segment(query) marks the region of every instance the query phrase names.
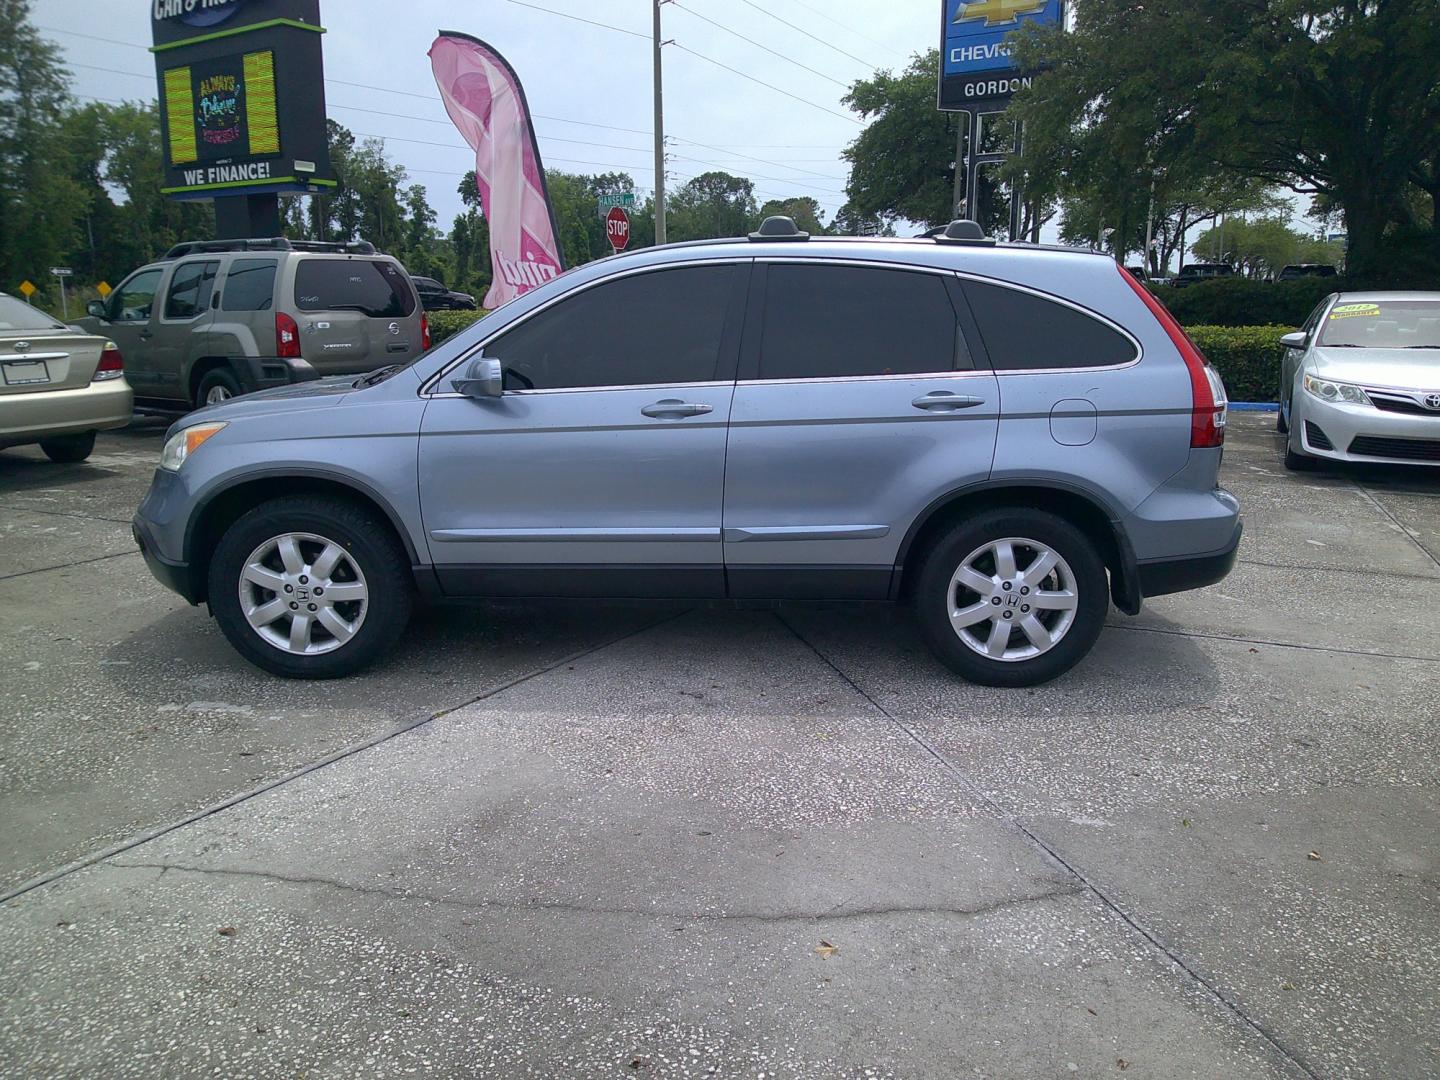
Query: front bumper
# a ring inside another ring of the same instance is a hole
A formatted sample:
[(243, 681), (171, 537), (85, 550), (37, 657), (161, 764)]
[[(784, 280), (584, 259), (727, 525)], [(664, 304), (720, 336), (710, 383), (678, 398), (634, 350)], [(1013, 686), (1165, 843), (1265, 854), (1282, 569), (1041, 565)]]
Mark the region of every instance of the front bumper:
[(0, 446), (24, 444), (46, 438), (122, 427), (129, 423), (133, 413), (133, 392), (125, 378), (117, 378), (70, 389), (26, 392), (0, 395)]
[(145, 497), (132, 520), (132, 535), (153, 576), (169, 589), (177, 593), (193, 605), (204, 597), (204, 582), (193, 566), (184, 559), (187, 553), (186, 535), (190, 525), (193, 498), (178, 473), (157, 469)]
[(170, 561), (160, 555), (147, 523), (137, 514), (132, 521), (132, 535), (151, 573), (162, 585), (181, 596), (192, 605), (198, 604), (201, 594), (191, 568), (187, 563)]
[(1231, 540), (1221, 549), (1197, 556), (1183, 558), (1145, 561), (1137, 564), (1141, 595), (1146, 598), (1202, 588), (1216, 583), (1228, 576), (1234, 566), (1238, 556), (1238, 549), (1243, 531), (1243, 522), (1236, 521)]
[(1292, 410), (1291, 428), (1302, 452), (1313, 457), (1340, 461), (1403, 464), (1440, 464), (1440, 411), (1432, 416), (1389, 412), (1373, 406), (1326, 402), (1302, 390), (1296, 394)]

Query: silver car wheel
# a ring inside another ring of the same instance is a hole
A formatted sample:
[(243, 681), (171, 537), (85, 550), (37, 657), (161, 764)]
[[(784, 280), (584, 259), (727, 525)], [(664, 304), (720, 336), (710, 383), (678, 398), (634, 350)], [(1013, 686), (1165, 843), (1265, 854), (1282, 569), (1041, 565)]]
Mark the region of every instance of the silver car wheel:
[(1032, 539), (1012, 537), (991, 541), (967, 555), (951, 578), (947, 598), (951, 626), (962, 642), (975, 653), (994, 661), (1017, 662), (1031, 659), (1055, 649), (1074, 625), (1079, 602), (1076, 577), (1065, 559), (1045, 545)]
[(218, 384), (211, 387), (205, 394), (204, 401), (205, 405), (212, 405), (219, 404), (232, 399), (233, 395), (228, 387), (222, 384)]
[(361, 568), (342, 546), (322, 536), (308, 533), (286, 533), (261, 543), (246, 560), (240, 576), (239, 596), (242, 613), (255, 633), (273, 647), (294, 655), (318, 655), (342, 648), (361, 628), (369, 606), (368, 588)]

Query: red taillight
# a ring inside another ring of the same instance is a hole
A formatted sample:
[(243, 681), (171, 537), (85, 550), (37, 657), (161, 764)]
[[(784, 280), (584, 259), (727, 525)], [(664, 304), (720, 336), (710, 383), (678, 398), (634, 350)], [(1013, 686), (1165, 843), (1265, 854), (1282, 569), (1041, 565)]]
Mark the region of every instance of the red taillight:
[(1221, 378), (1165, 306), (1140, 282), (1120, 266), (1120, 275), (1136, 293), (1165, 331), (1185, 362), (1190, 378), (1192, 390), (1191, 448), (1215, 448), (1223, 445), (1227, 419), (1228, 400)]
[(298, 325), (292, 317), (285, 313), (279, 312), (275, 316), (276, 338), (276, 355), (281, 358), (299, 358), (301, 354)]
[(105, 381), (119, 378), (124, 374), (123, 357), (115, 342), (106, 342), (94, 375), (91, 381)]
[(422, 337), (422, 351), (427, 351), (431, 348), (432, 338), (427, 315), (422, 313), (421, 325)]

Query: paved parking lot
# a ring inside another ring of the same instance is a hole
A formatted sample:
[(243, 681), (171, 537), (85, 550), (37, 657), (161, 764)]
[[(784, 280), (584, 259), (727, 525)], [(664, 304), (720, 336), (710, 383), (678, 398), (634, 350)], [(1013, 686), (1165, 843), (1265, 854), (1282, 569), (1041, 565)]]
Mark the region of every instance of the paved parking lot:
[(342, 683), (287, 684), (245, 666), (208, 619), (153, 583), (130, 542), (128, 519), (148, 483), (165, 425), (153, 420), (102, 438), (89, 464), (55, 467), (30, 448), (0, 452), (0, 890), (0, 1067), (5, 1076), (1064, 1077), (1420, 1077), (1440, 1074), (1440, 476), (1396, 469), (1285, 474), (1270, 415), (1233, 416), (1224, 480), (1243, 499), (1248, 529), (1235, 575), (1207, 591), (1152, 601), (1138, 620), (1116, 615), (1088, 663), (1054, 686), (1004, 692), (959, 684), (930, 659), (904, 614), (870, 610), (751, 612), (517, 606), (428, 612), (384, 666)]

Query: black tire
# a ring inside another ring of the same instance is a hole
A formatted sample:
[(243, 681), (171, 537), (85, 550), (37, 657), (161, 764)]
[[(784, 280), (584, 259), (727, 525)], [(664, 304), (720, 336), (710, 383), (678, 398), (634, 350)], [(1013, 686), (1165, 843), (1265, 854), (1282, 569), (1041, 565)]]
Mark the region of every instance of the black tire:
[(1277, 411), (1276, 428), (1277, 432), (1283, 434), (1288, 434), (1289, 430), (1289, 425), (1285, 413), (1285, 408), (1282, 400)]
[(206, 373), (202, 378), (197, 388), (194, 405), (197, 409), (219, 402), (209, 400), (211, 392), (223, 392), (223, 400), (239, 396), (243, 392), (238, 380), (232, 371), (227, 368), (216, 368)]
[[(387, 522), (367, 506), (339, 497), (287, 496), (264, 503), (242, 516), (224, 533), (211, 559), (208, 576), (208, 603), (224, 635), (243, 657), (268, 672), (288, 678), (323, 679), (343, 677), (365, 668), (393, 647), (403, 633), (414, 607), (414, 585), (407, 553)], [(338, 544), (363, 574), (369, 604), (354, 636), (331, 651), (310, 655), (289, 652), (269, 642), (251, 627), (241, 607), (240, 591), (241, 575), (251, 554), (268, 540), (287, 533), (311, 533)]]
[[(1077, 528), (1054, 514), (1026, 508), (988, 510), (956, 525), (929, 548), (919, 564), (912, 601), (923, 636), (938, 659), (962, 678), (977, 684), (1001, 687), (1027, 687), (1047, 682), (1069, 671), (1089, 653), (1102, 629), (1110, 603), (1106, 567), (1094, 544)], [(983, 656), (964, 643), (950, 621), (952, 577), (965, 559), (987, 544), (1006, 538), (1023, 538), (1043, 544), (1066, 561), (1073, 576), (1077, 600), (1074, 619), (1065, 635), (1048, 651), (1025, 660), (998, 660)]]
[(1313, 470), (1317, 466), (1317, 461), (1314, 457), (1294, 451), (1287, 441), (1284, 457), (1284, 465), (1287, 470), (1300, 472)]
[(57, 463), (77, 463), (85, 461), (92, 453), (96, 438), (96, 431), (90, 431), (78, 435), (60, 436), (39, 441), (40, 448), (51, 461)]

